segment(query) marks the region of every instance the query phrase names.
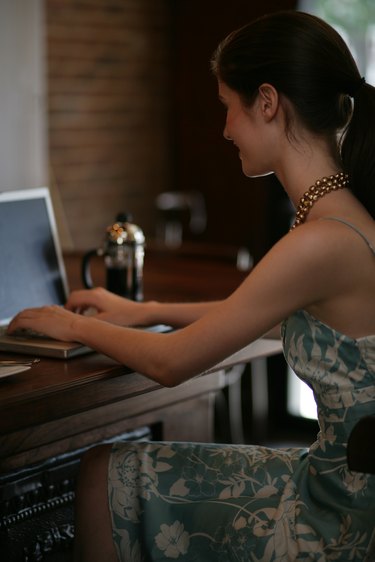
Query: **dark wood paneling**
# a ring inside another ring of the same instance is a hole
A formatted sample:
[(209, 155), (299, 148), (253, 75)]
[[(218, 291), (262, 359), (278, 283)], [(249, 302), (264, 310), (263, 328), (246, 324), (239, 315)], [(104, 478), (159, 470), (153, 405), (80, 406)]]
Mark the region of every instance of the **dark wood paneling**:
[(242, 174), (238, 153), (229, 142), (225, 141), (222, 135), (225, 117), (224, 107), (218, 102), (216, 80), (210, 73), (210, 60), (217, 45), (228, 33), (255, 18), (272, 11), (295, 8), (296, 2), (292, 0), (269, 0), (261, 2), (250, 2), (246, 0), (235, 0), (231, 2), (218, 2), (214, 0), (180, 0), (174, 4), (175, 11), (176, 71), (175, 75), (176, 109), (176, 169), (177, 183), (180, 189), (199, 189), (205, 194), (208, 211), (208, 227), (205, 236), (207, 241), (221, 243), (234, 243), (248, 246), (257, 260), (271, 244), (269, 217), (269, 208), (273, 203), (275, 194), (276, 202), (282, 198), (282, 189), (275, 178), (249, 179)]

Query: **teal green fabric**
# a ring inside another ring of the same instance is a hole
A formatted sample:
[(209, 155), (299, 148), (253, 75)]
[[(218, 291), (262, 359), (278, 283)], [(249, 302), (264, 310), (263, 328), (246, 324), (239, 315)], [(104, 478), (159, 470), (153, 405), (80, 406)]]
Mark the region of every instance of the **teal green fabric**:
[(185, 443), (124, 443), (114, 445), (110, 461), (108, 488), (114, 540), (120, 561), (129, 562), (179, 560), (183, 562), (280, 562), (309, 561), (370, 562), (375, 560), (375, 552), (370, 553), (370, 542), (375, 543), (375, 476), (349, 471), (346, 459), (346, 443), (353, 426), (363, 416), (375, 413), (375, 336), (354, 340), (326, 326), (303, 311), (298, 311), (283, 324), (284, 353), (291, 368), (313, 389), (318, 408), (320, 431), (316, 441), (308, 450), (297, 448), (275, 449), (258, 446)]

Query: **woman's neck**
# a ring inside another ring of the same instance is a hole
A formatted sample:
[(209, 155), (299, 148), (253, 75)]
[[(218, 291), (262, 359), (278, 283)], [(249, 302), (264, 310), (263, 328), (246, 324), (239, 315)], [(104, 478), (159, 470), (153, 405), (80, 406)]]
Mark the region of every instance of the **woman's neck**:
[(318, 180), (328, 176), (333, 175), (342, 170), (340, 166), (327, 148), (327, 143), (315, 139), (310, 143), (306, 143), (295, 146), (291, 144), (288, 150), (283, 154), (283, 158), (276, 170), (275, 173), (285, 190), (294, 205), (297, 206), (304, 193)]

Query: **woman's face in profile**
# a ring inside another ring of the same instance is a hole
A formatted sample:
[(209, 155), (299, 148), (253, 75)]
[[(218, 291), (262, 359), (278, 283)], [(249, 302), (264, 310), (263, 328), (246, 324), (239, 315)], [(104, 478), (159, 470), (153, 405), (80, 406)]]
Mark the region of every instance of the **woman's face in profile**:
[(241, 160), (243, 173), (249, 177), (264, 175), (273, 171), (269, 165), (269, 146), (267, 150), (264, 123), (259, 110), (259, 101), (258, 96), (251, 107), (245, 107), (238, 93), (231, 89), (223, 82), (219, 81), (219, 98), (226, 108), (226, 119), (223, 134), (226, 139), (232, 141), (239, 151), (239, 156)]

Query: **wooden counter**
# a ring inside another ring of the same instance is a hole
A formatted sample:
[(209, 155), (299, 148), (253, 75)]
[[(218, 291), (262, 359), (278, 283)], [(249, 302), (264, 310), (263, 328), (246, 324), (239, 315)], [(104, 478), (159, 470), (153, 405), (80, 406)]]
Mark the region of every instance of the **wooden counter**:
[[(94, 353), (67, 361), (43, 358), (29, 370), (0, 380), (0, 549), (8, 562), (39, 560), (56, 560), (69, 560), (71, 544), (74, 533), (73, 519), (74, 485), (80, 454), (89, 447), (100, 442), (139, 438), (190, 441), (213, 441), (213, 407), (215, 395), (226, 383), (228, 371), (232, 366), (252, 358), (277, 353), (280, 349), (279, 342), (267, 343), (255, 342), (241, 354), (233, 356), (207, 373), (174, 388), (165, 388), (105, 356)], [(156, 250), (145, 254), (144, 289), (145, 299), (177, 301), (224, 299), (245, 278), (246, 272), (237, 271), (233, 257), (184, 252), (163, 252)], [(69, 254), (66, 259), (70, 288), (79, 288), (81, 284), (80, 274), (81, 258), (80, 254)], [(103, 281), (104, 271), (98, 259), (94, 277), (100, 285)], [(2, 353), (1, 359), (18, 357)], [(60, 553), (66, 549), (66, 558)]]

